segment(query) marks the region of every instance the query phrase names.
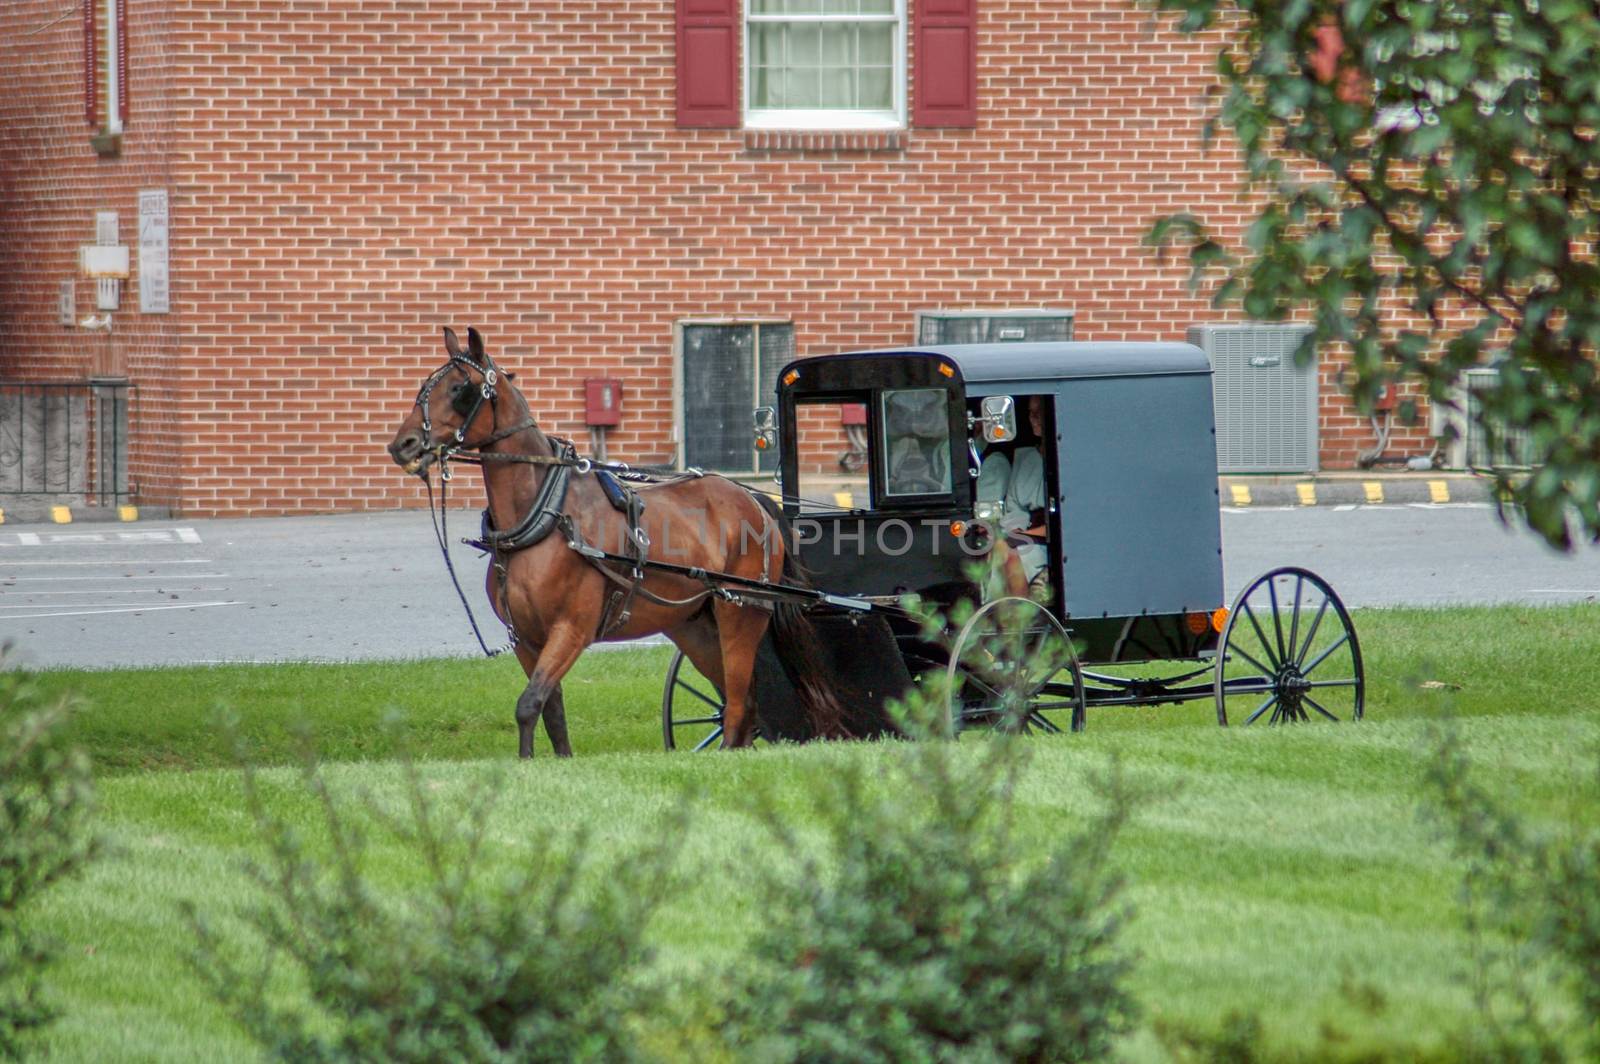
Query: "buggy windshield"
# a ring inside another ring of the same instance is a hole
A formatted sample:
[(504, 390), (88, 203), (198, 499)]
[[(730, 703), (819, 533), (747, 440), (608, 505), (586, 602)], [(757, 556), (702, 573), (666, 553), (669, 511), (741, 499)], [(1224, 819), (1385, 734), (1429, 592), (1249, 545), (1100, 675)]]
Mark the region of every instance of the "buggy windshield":
[(952, 471), (947, 390), (938, 388), (886, 390), (881, 393), (881, 427), (887, 474), (884, 488), (885, 496), (944, 494), (952, 491)]

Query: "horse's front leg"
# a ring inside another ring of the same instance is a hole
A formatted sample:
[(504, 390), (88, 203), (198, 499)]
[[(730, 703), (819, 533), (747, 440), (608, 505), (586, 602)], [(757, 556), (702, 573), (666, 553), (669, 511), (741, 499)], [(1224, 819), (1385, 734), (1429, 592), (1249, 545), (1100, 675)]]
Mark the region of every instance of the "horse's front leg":
[(571, 757), (573, 752), (568, 737), (562, 688), (558, 682), (549, 695), (544, 706), (543, 717), (547, 734), (555, 755), (561, 757)]
[(574, 625), (555, 627), (542, 647), (531, 649), (519, 645), (517, 653), (529, 680), (516, 705), (516, 718), (519, 730), (519, 756), (524, 759), (533, 757), (533, 732), (541, 713), (545, 714), (546, 726), (555, 753), (559, 756), (571, 756), (560, 683), (588, 642)]

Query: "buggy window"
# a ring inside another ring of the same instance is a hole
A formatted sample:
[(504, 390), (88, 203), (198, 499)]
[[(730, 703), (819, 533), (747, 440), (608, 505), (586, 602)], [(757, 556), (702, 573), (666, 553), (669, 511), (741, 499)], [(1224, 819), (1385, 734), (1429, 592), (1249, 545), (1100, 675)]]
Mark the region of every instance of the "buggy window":
[(949, 429), (948, 393), (941, 388), (888, 390), (881, 394), (881, 427), (885, 468), (884, 493), (887, 497), (951, 493), (952, 488), (951, 442)]

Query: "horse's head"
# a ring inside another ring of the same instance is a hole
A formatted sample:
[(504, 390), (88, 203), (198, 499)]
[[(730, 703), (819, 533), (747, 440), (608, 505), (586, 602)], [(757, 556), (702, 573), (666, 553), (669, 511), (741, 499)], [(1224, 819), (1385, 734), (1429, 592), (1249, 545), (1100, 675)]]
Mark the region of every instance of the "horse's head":
[(450, 360), (424, 380), (410, 412), (404, 418), (387, 449), (394, 461), (408, 473), (423, 474), (442, 449), (472, 449), (487, 441), (494, 431), (494, 404), (498, 389), (510, 376), (502, 375), (486, 353), (480, 333), (469, 327), (467, 348), (463, 350), (454, 331), (444, 328), (444, 344)]

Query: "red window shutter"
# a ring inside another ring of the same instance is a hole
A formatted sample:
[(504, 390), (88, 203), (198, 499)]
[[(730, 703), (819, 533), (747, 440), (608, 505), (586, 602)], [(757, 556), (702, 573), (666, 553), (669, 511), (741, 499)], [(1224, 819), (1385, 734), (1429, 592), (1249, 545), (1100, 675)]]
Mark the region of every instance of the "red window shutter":
[(740, 123), (738, 91), (738, 47), (740, 20), (738, 0), (676, 0), (676, 118), (678, 127), (738, 127)]
[(916, 0), (914, 14), (915, 49), (913, 79), (914, 102), (912, 120), (918, 127), (975, 127), (977, 123), (977, 46), (976, 42), (977, 0)]
[(91, 0), (82, 0), (84, 40), (84, 100), (86, 121), (92, 126), (98, 121), (98, 70), (99, 56), (96, 11), (97, 4)]

